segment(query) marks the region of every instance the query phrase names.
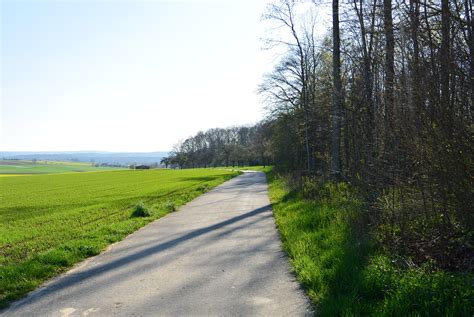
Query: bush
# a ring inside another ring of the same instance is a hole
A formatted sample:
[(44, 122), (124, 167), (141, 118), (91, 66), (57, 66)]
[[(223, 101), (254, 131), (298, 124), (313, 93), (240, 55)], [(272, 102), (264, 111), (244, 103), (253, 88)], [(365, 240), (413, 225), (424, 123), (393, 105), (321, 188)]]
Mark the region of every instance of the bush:
[(169, 200), (170, 201), (168, 201), (164, 204), (165, 210), (169, 212), (173, 212), (176, 211), (176, 206), (174, 202)]
[(139, 202), (134, 208), (132, 212), (131, 217), (147, 217), (151, 216), (150, 211), (146, 208), (142, 202)]
[(301, 188), (300, 190), (304, 198), (321, 202), (334, 204), (336, 201), (338, 204), (342, 204), (350, 202), (359, 200), (359, 196), (357, 192), (354, 187), (347, 183), (343, 182), (336, 183), (331, 181), (319, 180), (309, 177), (302, 177), (301, 182)]
[(469, 225), (462, 221), (450, 207), (434, 200), (428, 199), (427, 194), (423, 194), (413, 187), (392, 186), (383, 191), (373, 206), (378, 215), (373, 221), (375, 225), (375, 237), (386, 254), (392, 254), (409, 259), (419, 266), (430, 262), (440, 269), (451, 271), (472, 271), (474, 262), (474, 235)]
[(209, 185), (207, 184), (202, 184), (198, 186), (197, 189), (199, 191), (204, 193), (208, 191), (209, 189)]

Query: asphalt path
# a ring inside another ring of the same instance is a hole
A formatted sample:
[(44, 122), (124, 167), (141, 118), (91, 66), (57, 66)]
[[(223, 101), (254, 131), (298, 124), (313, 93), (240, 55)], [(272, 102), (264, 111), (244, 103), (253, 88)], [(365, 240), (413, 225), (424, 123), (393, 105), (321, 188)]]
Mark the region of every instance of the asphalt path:
[(81, 263), (68, 272), (50, 281), (23, 299), (12, 304), (1, 316), (303, 316), (312, 315), (310, 304), (299, 284), (290, 272), (288, 260), (282, 249), (269, 202), (265, 174), (258, 172), (247, 172), (219, 186), (182, 207), (179, 211), (168, 215), (144, 227), (111, 247), (105, 252)]

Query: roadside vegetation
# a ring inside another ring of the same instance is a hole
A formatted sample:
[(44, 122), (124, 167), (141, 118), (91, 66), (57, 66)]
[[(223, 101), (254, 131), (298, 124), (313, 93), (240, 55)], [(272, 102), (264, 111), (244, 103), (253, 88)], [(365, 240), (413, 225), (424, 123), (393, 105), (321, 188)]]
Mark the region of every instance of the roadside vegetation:
[[(470, 273), (459, 273), (443, 271), (428, 263), (419, 266), (400, 258), (394, 258), (384, 252), (374, 235), (381, 230), (366, 230), (367, 206), (353, 187), (345, 183), (328, 182), (319, 184), (308, 183), (302, 188), (292, 188), (292, 180), (270, 171), (267, 175), (273, 209), (283, 244), (297, 277), (306, 290), (316, 309), (316, 315), (321, 316), (472, 316), (474, 312), (474, 275)], [(304, 198), (309, 194), (316, 199)]]
[(264, 172), (269, 171), (271, 170), (271, 166), (242, 166), (240, 167), (232, 167), (232, 170), (239, 171), (257, 171)]
[(58, 274), (84, 258), (98, 254), (110, 244), (118, 241), (144, 225), (163, 216), (210, 189), (239, 173), (234, 171), (214, 169), (195, 169), (191, 170), (160, 170), (132, 171), (128, 170), (91, 173), (73, 173), (0, 178), (0, 186), (2, 193), (0, 211), (0, 307), (5, 307), (9, 302), (22, 296), (45, 280)]
[(95, 166), (90, 163), (80, 162), (46, 161), (40, 160), (36, 161), (20, 160), (0, 160), (0, 176), (26, 175), (33, 174), (50, 174), (54, 173), (77, 172), (103, 171), (106, 170), (115, 170), (120, 169), (115, 167)]

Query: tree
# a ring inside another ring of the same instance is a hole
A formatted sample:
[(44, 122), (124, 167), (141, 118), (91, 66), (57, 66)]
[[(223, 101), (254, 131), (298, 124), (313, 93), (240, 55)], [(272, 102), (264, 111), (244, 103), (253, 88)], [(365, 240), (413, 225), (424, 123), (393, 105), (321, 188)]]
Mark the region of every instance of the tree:
[(340, 40), (339, 17), (339, 0), (332, 0), (332, 22), (333, 30), (332, 28), (333, 42), (333, 91), (332, 114), (331, 151), (331, 174), (334, 179), (338, 180), (341, 175), (340, 148), (340, 139), (342, 115), (343, 103), (343, 95), (341, 73)]

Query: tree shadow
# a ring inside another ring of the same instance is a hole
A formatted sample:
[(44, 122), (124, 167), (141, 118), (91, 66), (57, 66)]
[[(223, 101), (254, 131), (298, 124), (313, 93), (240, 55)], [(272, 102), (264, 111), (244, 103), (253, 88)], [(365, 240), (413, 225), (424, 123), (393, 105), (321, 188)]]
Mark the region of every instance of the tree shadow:
[[(271, 212), (270, 204), (226, 220), (209, 226), (197, 229), (175, 238), (159, 244), (148, 247), (144, 249), (118, 258), (109, 262), (84, 270), (64, 275), (50, 283), (50, 284), (13, 305), (10, 309), (17, 309), (40, 300), (42, 298), (50, 296), (55, 293), (71, 287), (75, 285), (80, 284), (89, 279), (94, 278), (106, 273), (120, 269), (137, 261), (142, 260), (156, 254), (173, 248), (185, 242), (210, 233), (214, 231), (266, 212)], [(245, 225), (236, 228), (230, 228), (229, 234), (238, 229), (242, 229)], [(218, 236), (222, 237), (223, 233)]]
[(218, 179), (219, 179), (223, 176), (203, 176), (201, 177), (181, 177), (177, 179), (178, 181), (183, 182), (194, 181), (205, 182), (209, 182)]

